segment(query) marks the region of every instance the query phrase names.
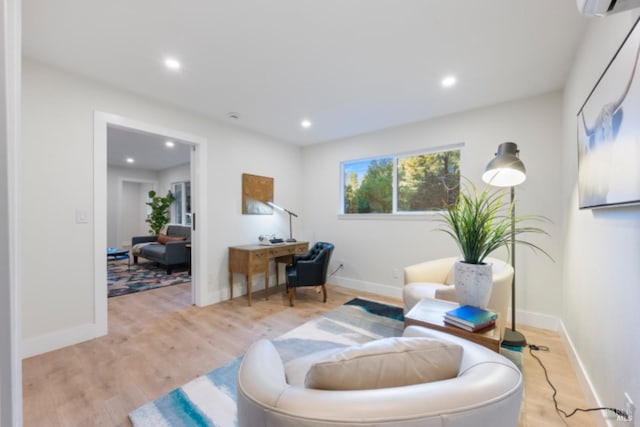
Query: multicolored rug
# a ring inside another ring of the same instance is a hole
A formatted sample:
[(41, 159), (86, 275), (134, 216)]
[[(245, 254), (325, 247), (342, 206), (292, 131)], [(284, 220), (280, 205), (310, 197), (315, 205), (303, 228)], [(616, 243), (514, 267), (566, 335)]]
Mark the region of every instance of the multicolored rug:
[[(357, 298), (339, 307), (288, 332), (273, 341), (285, 363), (295, 358), (325, 349), (358, 344), (385, 337), (400, 336), (403, 331), (403, 321), (402, 308)], [(236, 402), (236, 380), (241, 358), (237, 359), (131, 412), (129, 417), (135, 427), (173, 427), (200, 426), (237, 427)]]
[(138, 264), (131, 263), (130, 268), (128, 266), (128, 260), (108, 261), (107, 268), (108, 297), (114, 297), (147, 290), (189, 282), (192, 281), (186, 266), (184, 271), (175, 271), (169, 275), (166, 274), (166, 268), (158, 267), (153, 263), (140, 259)]

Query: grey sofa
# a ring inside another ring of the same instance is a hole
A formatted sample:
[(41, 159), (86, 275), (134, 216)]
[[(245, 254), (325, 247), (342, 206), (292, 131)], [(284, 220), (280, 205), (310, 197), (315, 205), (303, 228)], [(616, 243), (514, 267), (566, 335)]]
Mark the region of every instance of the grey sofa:
[(132, 253), (135, 265), (138, 263), (138, 257), (144, 258), (166, 267), (167, 274), (171, 274), (175, 266), (190, 264), (191, 251), (185, 246), (191, 243), (191, 230), (189, 226), (173, 225), (169, 225), (166, 229), (166, 236), (172, 238), (181, 237), (185, 240), (173, 241), (165, 241), (157, 235), (136, 236), (132, 237)]

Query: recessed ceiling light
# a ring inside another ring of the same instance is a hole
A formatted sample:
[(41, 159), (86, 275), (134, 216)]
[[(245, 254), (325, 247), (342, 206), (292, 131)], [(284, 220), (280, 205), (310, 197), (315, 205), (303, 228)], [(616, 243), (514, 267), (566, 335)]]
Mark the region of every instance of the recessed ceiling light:
[(177, 59), (168, 57), (164, 59), (164, 63), (166, 67), (172, 70), (178, 70), (181, 68), (181, 64)]
[(127, 159), (126, 157), (126, 162), (131, 164), (132, 163), (136, 162), (135, 161), (134, 158), (128, 157)]
[(301, 126), (304, 128), (308, 128), (311, 127), (312, 124), (311, 121), (305, 119), (301, 122)]
[(165, 146), (169, 148), (173, 148), (175, 145), (176, 144), (172, 141), (167, 140), (165, 143)]
[(228, 118), (235, 120), (239, 119), (240, 117), (240, 113), (236, 112), (228, 112), (227, 114)]
[(457, 81), (455, 77), (453, 76), (446, 76), (441, 82), (442, 86), (446, 88), (451, 87), (455, 85)]

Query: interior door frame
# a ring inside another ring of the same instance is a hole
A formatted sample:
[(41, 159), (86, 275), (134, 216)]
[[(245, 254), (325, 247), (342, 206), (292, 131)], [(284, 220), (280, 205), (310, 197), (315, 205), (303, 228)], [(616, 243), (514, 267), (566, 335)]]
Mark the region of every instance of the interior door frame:
[(192, 144), (191, 165), (192, 198), (192, 212), (196, 213), (197, 222), (192, 230), (192, 260), (194, 260), (192, 268), (192, 302), (199, 306), (206, 306), (208, 269), (207, 262), (208, 247), (206, 239), (207, 220), (205, 215), (201, 215), (206, 204), (207, 171), (205, 165), (207, 157), (207, 138), (105, 112), (94, 111), (94, 213), (94, 285), (94, 320), (98, 336), (108, 333), (107, 277), (105, 251), (107, 244), (107, 125), (114, 125), (166, 136)]

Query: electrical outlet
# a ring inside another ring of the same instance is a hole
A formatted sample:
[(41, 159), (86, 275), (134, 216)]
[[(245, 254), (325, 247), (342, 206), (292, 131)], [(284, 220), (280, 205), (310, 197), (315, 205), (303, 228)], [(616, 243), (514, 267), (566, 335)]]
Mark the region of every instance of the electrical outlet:
[(635, 412), (635, 406), (628, 393), (624, 392), (625, 398), (625, 410), (627, 417), (627, 421), (631, 422), (631, 426), (636, 425), (634, 424)]

